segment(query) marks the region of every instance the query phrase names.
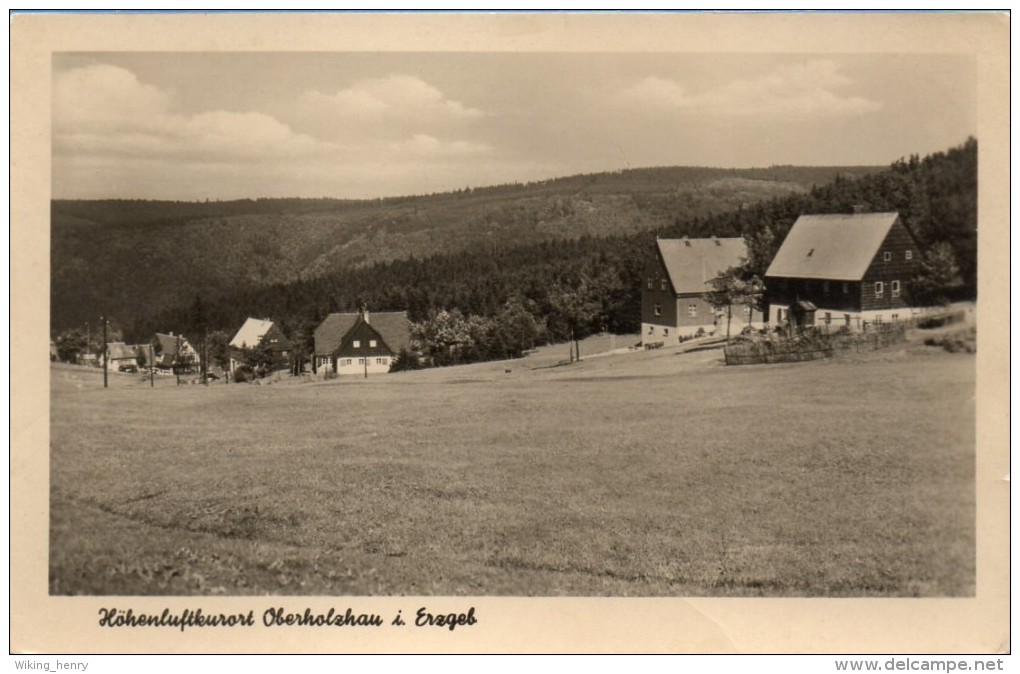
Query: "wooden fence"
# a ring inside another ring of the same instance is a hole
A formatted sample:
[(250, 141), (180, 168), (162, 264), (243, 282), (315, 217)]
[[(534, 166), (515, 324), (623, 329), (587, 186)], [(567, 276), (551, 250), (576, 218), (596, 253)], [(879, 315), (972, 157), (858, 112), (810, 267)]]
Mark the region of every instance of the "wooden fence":
[(734, 342), (723, 348), (726, 365), (737, 365), (798, 362), (829, 358), (842, 353), (872, 351), (906, 341), (906, 325), (899, 323), (877, 324), (864, 332), (834, 332), (827, 334), (823, 331), (810, 329), (790, 336), (771, 335), (767, 337), (758, 337)]

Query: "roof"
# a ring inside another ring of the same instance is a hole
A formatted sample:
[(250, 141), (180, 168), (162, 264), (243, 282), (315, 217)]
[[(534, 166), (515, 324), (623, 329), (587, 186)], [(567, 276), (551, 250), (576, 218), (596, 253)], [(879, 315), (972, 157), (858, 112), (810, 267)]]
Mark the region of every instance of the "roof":
[(766, 273), (767, 277), (807, 278), (853, 281), (862, 279), (893, 225), (899, 217), (896, 212), (882, 213), (811, 215), (800, 216), (787, 235)]
[(176, 356), (178, 340), (180, 340), (182, 346), (188, 342), (183, 336), (170, 334), (156, 333), (156, 338), (159, 344), (159, 351), (165, 356), (170, 355), (171, 357)]
[(266, 319), (258, 319), (249, 317), (235, 335), (229, 345), (236, 348), (252, 348), (257, 347), (263, 336), (273, 327), (273, 321)]
[(380, 336), (388, 347), (395, 353), (410, 346), (410, 323), (405, 312), (373, 312), (368, 315), (368, 323)]
[(343, 338), (356, 323), (360, 315), (359, 313), (330, 313), (314, 331), (315, 353), (321, 355), (332, 354), (341, 344)]
[[(334, 353), (341, 345), (345, 336), (356, 326), (361, 315), (360, 313), (332, 313), (327, 316), (314, 332), (315, 354), (326, 355)], [(410, 324), (406, 312), (371, 312), (367, 314), (368, 323), (394, 353), (410, 346)]]
[(675, 292), (679, 294), (702, 293), (707, 289), (706, 284), (717, 276), (731, 267), (740, 265), (746, 256), (746, 244), (743, 238), (731, 238), (705, 239), (657, 239), (658, 248)]
[(122, 342), (109, 342), (107, 345), (108, 356), (110, 360), (125, 359), (132, 359), (136, 358), (136, 352), (129, 346)]

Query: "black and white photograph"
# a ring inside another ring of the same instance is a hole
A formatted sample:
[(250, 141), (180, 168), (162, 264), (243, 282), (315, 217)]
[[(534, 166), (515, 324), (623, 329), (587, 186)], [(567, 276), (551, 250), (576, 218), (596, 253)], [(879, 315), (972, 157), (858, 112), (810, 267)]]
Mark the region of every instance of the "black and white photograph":
[[(52, 47), (40, 116), (49, 117), (47, 197), (42, 202), (47, 270), (32, 295), (48, 329), (47, 419), (39, 429), (44, 499), (45, 596), (127, 609), (125, 598), (163, 598), (174, 606), (268, 598), (272, 606), (365, 606), (355, 619), (392, 621), (370, 600), (420, 597), (405, 617), (439, 599), (466, 612), (434, 618), (471, 626), (476, 604), (460, 599), (978, 599), (982, 458), (978, 334), (1008, 341), (1008, 305), (990, 306), (985, 290), (994, 276), (1008, 295), (1008, 271), (979, 265), (979, 236), (1008, 236), (1008, 220), (986, 220), (984, 154), (1003, 135), (983, 135), (981, 50), (850, 47), (847, 39), (767, 49), (735, 45), (664, 48), (657, 30), (650, 47), (516, 48), (517, 43), (423, 48), (310, 40), (307, 46), (206, 42)], [(958, 16), (963, 27), (996, 28), (989, 15)], [(953, 18), (942, 14), (921, 25), (938, 33)], [(797, 29), (810, 36), (815, 17), (800, 17)], [(909, 19), (894, 24), (911, 39)]]

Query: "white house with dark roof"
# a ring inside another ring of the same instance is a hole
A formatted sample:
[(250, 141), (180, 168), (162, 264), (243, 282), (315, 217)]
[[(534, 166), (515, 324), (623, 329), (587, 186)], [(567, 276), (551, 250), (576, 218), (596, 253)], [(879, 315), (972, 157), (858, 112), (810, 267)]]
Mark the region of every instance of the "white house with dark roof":
[(770, 324), (812, 325), (816, 324), (843, 325), (856, 329), (867, 323), (893, 322), (908, 318), (919, 310), (909, 304), (908, 285), (919, 269), (920, 247), (896, 212), (800, 216), (787, 235), (766, 273), (765, 281), (770, 307)]
[[(642, 280), (642, 322), (641, 335), (642, 345), (675, 344), (681, 339), (697, 335), (700, 330), (707, 334), (715, 332), (719, 326), (725, 326), (725, 315), (702, 299), (703, 294), (710, 289), (709, 283), (721, 273), (744, 262), (746, 255), (746, 245), (743, 238), (723, 238), (689, 239), (657, 239), (655, 253), (646, 263)], [(732, 327), (737, 327), (751, 323), (754, 317), (748, 308), (733, 306), (732, 311)], [(761, 315), (755, 325), (761, 325)]]
[(405, 312), (366, 312), (360, 313), (334, 313), (327, 316), (314, 332), (315, 351), (314, 360), (316, 371), (325, 370), (343, 374), (363, 375), (370, 373), (387, 373), (395, 356), (402, 350), (410, 346), (410, 323)]

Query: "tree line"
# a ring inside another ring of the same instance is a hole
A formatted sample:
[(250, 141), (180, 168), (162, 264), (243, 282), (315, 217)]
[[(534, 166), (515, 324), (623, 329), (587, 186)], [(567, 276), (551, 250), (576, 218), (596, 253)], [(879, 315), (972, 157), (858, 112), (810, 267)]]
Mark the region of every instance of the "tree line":
[(638, 233), (511, 246), (474, 247), (464, 252), (384, 262), (295, 282), (248, 288), (205, 303), (197, 321), (194, 303), (135, 320), (125, 331), (142, 339), (171, 325), (187, 334), (216, 330), (231, 334), (249, 316), (272, 317), (294, 343), (299, 358), (311, 355), (313, 329), (328, 313), (369, 307), (373, 311), (408, 311), (415, 339), (427, 364), (440, 365), (514, 356), (545, 342), (577, 340), (596, 332), (632, 333), (639, 331), (641, 273), (656, 238), (744, 236), (748, 246), (747, 275), (761, 278), (794, 221), (804, 213), (846, 213), (862, 208), (869, 211), (897, 211), (920, 243), (927, 262), (943, 260), (941, 286), (958, 281), (973, 289), (976, 283), (977, 141), (971, 138), (961, 146), (925, 157), (910, 156), (877, 173), (837, 178), (806, 193), (783, 196), (706, 217), (679, 218), (665, 227)]

